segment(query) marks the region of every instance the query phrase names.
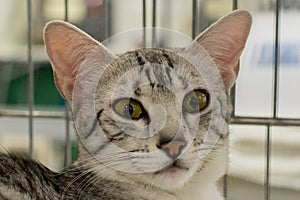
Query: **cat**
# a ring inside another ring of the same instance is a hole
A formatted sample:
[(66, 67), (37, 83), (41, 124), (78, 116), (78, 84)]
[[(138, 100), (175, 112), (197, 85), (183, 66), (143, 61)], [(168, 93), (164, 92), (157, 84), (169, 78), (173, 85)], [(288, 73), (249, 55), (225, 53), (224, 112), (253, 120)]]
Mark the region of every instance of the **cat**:
[(228, 126), (231, 114), (230, 89), (235, 82), (239, 70), (238, 63), (251, 27), (251, 16), (247, 11), (239, 10), (230, 13), (212, 25), (185, 47), (173, 49), (156, 49), (152, 48), (136, 49), (117, 56), (101, 44), (74, 26), (66, 22), (58, 21), (49, 22), (44, 28), (44, 39), (47, 51), (54, 73), (55, 83), (60, 93), (71, 105), (73, 118), (78, 137), (79, 155), (74, 163), (59, 173), (53, 172), (36, 161), (24, 156), (0, 153), (0, 199), (90, 199), (115, 200), (223, 200), (222, 189), (222, 178), (226, 171), (228, 159)]

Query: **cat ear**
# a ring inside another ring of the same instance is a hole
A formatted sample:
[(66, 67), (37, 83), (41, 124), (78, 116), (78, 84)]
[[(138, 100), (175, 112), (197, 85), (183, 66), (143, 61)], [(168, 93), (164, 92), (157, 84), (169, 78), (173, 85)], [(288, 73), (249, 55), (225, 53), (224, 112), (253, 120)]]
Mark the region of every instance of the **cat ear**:
[(104, 60), (108, 57), (112, 57), (113, 54), (102, 45), (91, 37), (79, 29), (72, 25), (66, 22), (60, 21), (52, 21), (45, 25), (44, 32), (44, 40), (46, 48), (54, 73), (55, 82), (58, 89), (63, 97), (68, 100), (72, 100), (72, 93), (74, 82), (78, 72), (80, 64), (93, 52), (97, 54), (97, 59)]
[(250, 31), (252, 20), (251, 15), (246, 11), (241, 10), (239, 11), (235, 11), (222, 18), (212, 25), (196, 38), (195, 42), (199, 43), (208, 53), (213, 59), (219, 69), (226, 88), (229, 89), (234, 83), (239, 70), (239, 58), (244, 48), (248, 35)]

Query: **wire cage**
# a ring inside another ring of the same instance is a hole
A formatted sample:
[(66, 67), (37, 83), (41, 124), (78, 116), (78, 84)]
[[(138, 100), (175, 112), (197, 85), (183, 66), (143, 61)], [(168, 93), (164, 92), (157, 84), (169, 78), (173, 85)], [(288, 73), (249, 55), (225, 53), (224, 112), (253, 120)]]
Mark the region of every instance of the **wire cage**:
[[(42, 147), (37, 132), (45, 132), (45, 128), (36, 125), (48, 123), (46, 136), (60, 129), (60, 134), (54, 143), (59, 141), (63, 144), (54, 151), (52, 157), (58, 156), (57, 152), (65, 152), (59, 159), (64, 166), (70, 164), (76, 152), (74, 145), (74, 131), (68, 105), (60, 98), (57, 92), (49, 93), (55, 89), (53, 85), (49, 87), (49, 82), (43, 83), (38, 76), (52, 77), (52, 73), (42, 72), (50, 68), (41, 41), (42, 27), (44, 23), (52, 18), (57, 18), (72, 22), (76, 20), (78, 13), (83, 13), (79, 26), (97, 39), (102, 41), (119, 32), (136, 27), (144, 27), (143, 37), (144, 47), (147, 40), (151, 40), (153, 47), (159, 39), (155, 32), (147, 33), (146, 26), (157, 27), (163, 26), (183, 32), (193, 38), (218, 18), (231, 10), (240, 9), (246, 9), (253, 13), (254, 26), (240, 64), (242, 70), (236, 86), (232, 89), (232, 100), (234, 107), (231, 126), (230, 147), (232, 161), (229, 165), (227, 174), (224, 181), (224, 196), (229, 200), (252, 199), (277, 200), (285, 198), (298, 200), (300, 196), (300, 156), (297, 152), (300, 148), (300, 98), (298, 94), (299, 89), (300, 63), (300, 29), (298, 20), (300, 16), (300, 0), (265, 0), (261, 1), (231, 0), (148, 0), (90, 0), (54, 1), (46, 0), (40, 1), (28, 0), (23, 2), (26, 15), (26, 26), (18, 29), (23, 33), (23, 52), (18, 56), (7, 55), (5, 47), (1, 48), (0, 59), (0, 70), (2, 79), (0, 117), (1, 145), (5, 147), (6, 137), (14, 132), (22, 132), (20, 140), (32, 157), (36, 157), (39, 148), (56, 148), (44, 142)], [(49, 105), (51, 100), (50, 95), (55, 96), (55, 110), (51, 107), (40, 107), (38, 103)], [(16, 139), (12, 137), (10, 143), (17, 145)], [(14, 78), (26, 74), (26, 79)], [(42, 100), (38, 98), (39, 94), (47, 96)], [(24, 90), (21, 94), (15, 94), (20, 88)], [(5, 40), (0, 30), (0, 40)], [(17, 128), (16, 124), (27, 124)], [(123, 24), (124, 19), (131, 23)], [(2, 0), (2, 5), (9, 4)], [(167, 13), (166, 9), (175, 10)]]

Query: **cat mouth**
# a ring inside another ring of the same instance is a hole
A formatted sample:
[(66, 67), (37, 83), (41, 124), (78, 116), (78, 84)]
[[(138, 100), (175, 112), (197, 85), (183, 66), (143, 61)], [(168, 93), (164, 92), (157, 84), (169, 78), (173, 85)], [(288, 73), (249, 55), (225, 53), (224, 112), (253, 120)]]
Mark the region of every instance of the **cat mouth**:
[(181, 172), (188, 171), (189, 169), (189, 168), (181, 164), (180, 164), (176, 161), (174, 161), (174, 162), (160, 170), (154, 173), (156, 175), (164, 173), (169, 173), (173, 174)]

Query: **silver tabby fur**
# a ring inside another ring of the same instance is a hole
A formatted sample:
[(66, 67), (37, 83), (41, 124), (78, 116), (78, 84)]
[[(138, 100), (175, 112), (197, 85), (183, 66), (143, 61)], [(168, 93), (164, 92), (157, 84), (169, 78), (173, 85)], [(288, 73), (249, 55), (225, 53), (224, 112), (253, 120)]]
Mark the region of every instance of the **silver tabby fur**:
[[(0, 153), (0, 199), (23, 199), (64, 199), (139, 200), (222, 200), (222, 177), (226, 171), (228, 159), (228, 125), (230, 120), (231, 108), (229, 93), (237, 74), (236, 66), (250, 29), (251, 17), (246, 11), (236, 11), (223, 18), (201, 35), (185, 48), (173, 50), (157, 49), (141, 49), (128, 52), (118, 56), (112, 53), (103, 46), (75, 27), (67, 23), (58, 21), (50, 22), (45, 29), (45, 41), (47, 50), (54, 72), (57, 87), (63, 97), (72, 104), (72, 111), (79, 142), (80, 153), (76, 162), (59, 173), (53, 172), (37, 162), (25, 156)], [(141, 103), (147, 115), (139, 120), (128, 120), (113, 111), (113, 102), (123, 98), (131, 98)], [(201, 112), (191, 113), (183, 112), (183, 101), (185, 96), (191, 92), (198, 89), (209, 92), (209, 102)], [(173, 140), (183, 140), (187, 144), (176, 158), (170, 157), (160, 146)]]

